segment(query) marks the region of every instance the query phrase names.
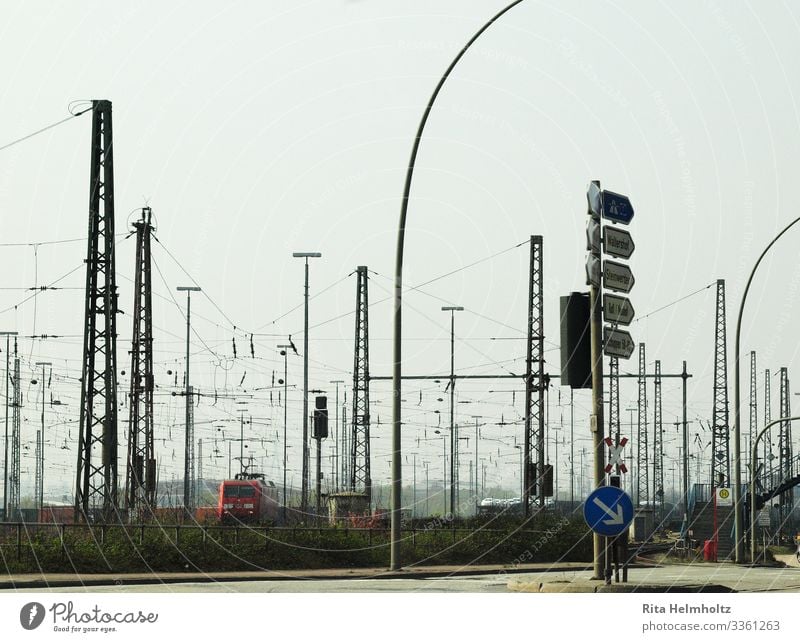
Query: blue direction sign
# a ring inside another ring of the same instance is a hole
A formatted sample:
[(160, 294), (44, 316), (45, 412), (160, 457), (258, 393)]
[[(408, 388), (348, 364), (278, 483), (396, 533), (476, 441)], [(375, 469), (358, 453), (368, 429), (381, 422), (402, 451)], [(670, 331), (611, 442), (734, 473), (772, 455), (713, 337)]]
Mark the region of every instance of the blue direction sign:
[(602, 190), (602, 217), (617, 223), (621, 223), (626, 225), (630, 223), (634, 216), (634, 209), (628, 197), (606, 190)]
[(626, 530), (633, 519), (634, 513), (633, 504), (630, 497), (621, 489), (611, 486), (602, 486), (593, 491), (586, 500), (584, 504), (584, 519), (591, 529), (598, 534), (611, 537), (619, 535)]

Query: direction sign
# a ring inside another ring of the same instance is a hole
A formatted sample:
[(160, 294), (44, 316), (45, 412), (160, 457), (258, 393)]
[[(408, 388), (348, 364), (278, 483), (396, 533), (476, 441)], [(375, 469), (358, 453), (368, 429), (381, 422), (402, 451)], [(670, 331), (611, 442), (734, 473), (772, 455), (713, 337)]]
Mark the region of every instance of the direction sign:
[(603, 339), (604, 344), (603, 349), (605, 355), (626, 359), (630, 358), (635, 348), (635, 344), (630, 334), (626, 331), (608, 326), (604, 326)]
[(618, 258), (629, 259), (636, 248), (631, 235), (627, 230), (612, 226), (605, 226), (603, 229), (603, 251), (610, 255)]
[(630, 324), (635, 316), (635, 311), (629, 299), (625, 297), (609, 294), (603, 294), (603, 309), (604, 321), (611, 323), (616, 323), (627, 326)]
[(584, 503), (584, 518), (589, 527), (596, 533), (606, 536), (616, 536), (625, 531), (633, 519), (634, 513), (633, 504), (629, 496), (619, 488), (611, 486), (602, 486), (591, 493)]
[(628, 266), (624, 264), (606, 260), (603, 263), (603, 282), (604, 286), (615, 291), (626, 293), (630, 292), (634, 285), (635, 281), (633, 274)]
[(608, 220), (626, 225), (630, 223), (634, 215), (634, 210), (629, 197), (606, 190), (602, 190), (602, 217)]

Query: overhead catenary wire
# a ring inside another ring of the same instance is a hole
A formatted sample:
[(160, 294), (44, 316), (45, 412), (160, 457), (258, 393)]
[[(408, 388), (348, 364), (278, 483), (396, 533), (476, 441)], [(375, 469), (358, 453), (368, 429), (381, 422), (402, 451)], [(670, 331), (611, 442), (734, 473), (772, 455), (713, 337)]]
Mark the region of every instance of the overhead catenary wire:
[(87, 112), (92, 110), (91, 106), (75, 113), (70, 113), (70, 116), (42, 128), (15, 140), (0, 146), (0, 151), (3, 151), (47, 131), (76, 118)]

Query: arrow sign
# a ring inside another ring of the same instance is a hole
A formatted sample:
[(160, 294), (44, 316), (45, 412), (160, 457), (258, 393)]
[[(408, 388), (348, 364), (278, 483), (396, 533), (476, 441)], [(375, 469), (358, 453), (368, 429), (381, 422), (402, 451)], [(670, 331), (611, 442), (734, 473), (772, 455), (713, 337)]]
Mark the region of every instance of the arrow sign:
[(603, 282), (604, 286), (612, 290), (625, 293), (630, 292), (634, 285), (635, 281), (633, 274), (628, 266), (624, 264), (607, 260), (603, 262)]
[(608, 254), (617, 258), (629, 259), (636, 248), (631, 235), (627, 230), (611, 226), (605, 226), (603, 230), (603, 251)]
[(610, 294), (603, 294), (603, 312), (605, 321), (611, 323), (616, 323), (627, 326), (630, 324), (635, 316), (635, 311), (629, 299), (624, 297)]
[(604, 344), (603, 348), (605, 356), (611, 356), (626, 359), (630, 358), (635, 348), (635, 344), (631, 336), (627, 331), (614, 328), (608, 326), (604, 326), (603, 339)]
[(602, 217), (608, 220), (626, 225), (630, 223), (634, 215), (634, 210), (629, 197), (606, 190), (602, 190)]
[(593, 491), (586, 500), (584, 504), (584, 519), (591, 529), (600, 535), (609, 536), (617, 536), (625, 530), (633, 519), (633, 505), (629, 496), (620, 489), (612, 486), (603, 486)]

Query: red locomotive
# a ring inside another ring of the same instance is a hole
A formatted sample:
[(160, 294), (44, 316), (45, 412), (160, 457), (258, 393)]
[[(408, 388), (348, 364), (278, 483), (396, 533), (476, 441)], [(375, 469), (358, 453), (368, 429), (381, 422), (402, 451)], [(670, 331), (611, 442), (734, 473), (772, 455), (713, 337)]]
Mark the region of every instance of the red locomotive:
[(270, 522), (277, 523), (280, 516), (280, 505), (278, 501), (278, 492), (273, 482), (266, 482), (262, 473), (237, 473), (234, 480), (225, 480), (220, 485), (217, 513), (219, 521), (225, 523), (263, 523)]

